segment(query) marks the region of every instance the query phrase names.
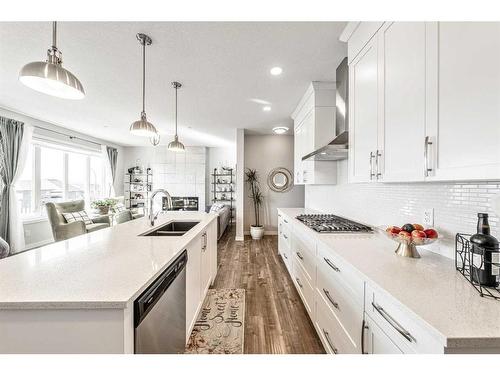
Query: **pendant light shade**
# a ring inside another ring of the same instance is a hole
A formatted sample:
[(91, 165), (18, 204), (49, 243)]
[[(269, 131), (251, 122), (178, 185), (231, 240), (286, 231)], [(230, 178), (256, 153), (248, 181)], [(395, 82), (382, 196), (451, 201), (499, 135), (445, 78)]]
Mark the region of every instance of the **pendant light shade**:
[(168, 150), (177, 152), (181, 152), (185, 151), (185, 146), (178, 140), (178, 136), (176, 135), (175, 134), (174, 140), (168, 144)]
[(183, 85), (180, 83), (175, 81), (171, 83), (175, 89), (175, 133), (174, 140), (168, 144), (168, 150), (176, 152), (183, 152), (185, 151), (185, 147), (182, 142), (178, 141), (177, 124), (178, 111), (177, 106), (177, 93), (178, 89)]
[(142, 86), (142, 109), (141, 116), (140, 120), (133, 122), (130, 127), (130, 131), (133, 135), (145, 137), (158, 137), (158, 132), (154, 125), (147, 120), (147, 116), (145, 110), (145, 49), (146, 45), (151, 45), (152, 41), (150, 37), (144, 34), (140, 33), (136, 35), (136, 36), (142, 46), (143, 52), (143, 63)]
[(52, 45), (47, 52), (47, 61), (44, 62), (40, 61), (28, 63), (22, 68), (19, 75), (19, 79), (23, 84), (32, 89), (49, 95), (67, 99), (82, 99), (86, 96), (83, 86), (76, 76), (69, 71), (62, 67), (62, 53), (58, 50), (56, 45), (57, 41), (57, 23), (53, 21), (53, 38)]

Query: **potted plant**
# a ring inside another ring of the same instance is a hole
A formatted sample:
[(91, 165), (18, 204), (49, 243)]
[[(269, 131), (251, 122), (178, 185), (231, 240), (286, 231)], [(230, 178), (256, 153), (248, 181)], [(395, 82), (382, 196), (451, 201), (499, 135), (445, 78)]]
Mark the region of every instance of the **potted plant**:
[(261, 239), (264, 234), (264, 226), (260, 224), (260, 207), (263, 202), (263, 195), (260, 189), (260, 184), (259, 184), (257, 171), (254, 169), (247, 168), (246, 175), (246, 183), (248, 184), (250, 191), (250, 197), (253, 202), (255, 218), (255, 224), (250, 226), (250, 232), (252, 239), (257, 240)]
[(117, 203), (114, 199), (103, 199), (101, 200), (97, 200), (91, 203), (91, 207), (97, 209), (101, 215), (105, 215), (109, 213), (109, 209)]

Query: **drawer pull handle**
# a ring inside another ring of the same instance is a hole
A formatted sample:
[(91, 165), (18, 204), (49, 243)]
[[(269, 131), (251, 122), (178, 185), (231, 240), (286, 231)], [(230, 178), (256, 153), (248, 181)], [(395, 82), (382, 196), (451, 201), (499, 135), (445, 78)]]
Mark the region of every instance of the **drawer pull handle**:
[(297, 251), (296, 253), (299, 259), (302, 260), (304, 259), (300, 252)]
[(288, 222), (285, 218), (284, 221), (287, 225), (288, 223)]
[(329, 292), (329, 291), (324, 288), (323, 287), (323, 291), (325, 295), (330, 302), (335, 308), (339, 310), (339, 306), (337, 302), (332, 298)]
[(296, 277), (297, 284), (298, 284), (300, 288), (303, 288), (303, 285), (301, 284), (300, 279)]
[(287, 239), (289, 238), (285, 235), (287, 234), (283, 234), (284, 238)]
[(338, 351), (332, 343), (330, 339), (330, 336), (328, 332), (324, 329), (322, 329), (323, 332), (328, 344), (332, 350), (335, 355), (336, 353), (337, 355)]
[(324, 258), (324, 260), (334, 271), (339, 272), (340, 272), (340, 269), (331, 262), (328, 258)]
[(284, 252), (283, 254), (284, 258), (287, 259), (289, 258), (287, 256)]
[(405, 329), (380, 306), (378, 305), (374, 302), (372, 302), (372, 305), (379, 314), (399, 333), (407, 340), (410, 342), (414, 342), (415, 340), (411, 334)]

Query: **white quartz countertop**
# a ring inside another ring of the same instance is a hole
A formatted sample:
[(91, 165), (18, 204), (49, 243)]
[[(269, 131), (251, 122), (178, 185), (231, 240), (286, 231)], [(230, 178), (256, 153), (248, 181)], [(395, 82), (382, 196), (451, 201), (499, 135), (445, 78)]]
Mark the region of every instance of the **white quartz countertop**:
[(278, 210), (290, 219), (292, 223), (302, 226), (307, 233), (323, 243), (356, 269), (370, 282), (383, 289), (424, 322), (440, 339), (445, 347), (500, 347), (500, 302), (479, 296), (478, 292), (455, 269), (455, 265), (453, 260), (426, 250), (419, 247), (420, 259), (405, 258), (394, 255), (397, 244), (381, 233), (363, 234), (321, 234), (307, 227), (294, 218), (300, 214), (318, 212), (301, 208), (284, 208)]
[(45, 246), (0, 260), (0, 309), (99, 308), (124, 308), (140, 294), (186, 247), (217, 215), (200, 212), (171, 212), (158, 215), (154, 229), (172, 220), (201, 221), (183, 236), (138, 236), (153, 229), (146, 218), (137, 219), (95, 232)]

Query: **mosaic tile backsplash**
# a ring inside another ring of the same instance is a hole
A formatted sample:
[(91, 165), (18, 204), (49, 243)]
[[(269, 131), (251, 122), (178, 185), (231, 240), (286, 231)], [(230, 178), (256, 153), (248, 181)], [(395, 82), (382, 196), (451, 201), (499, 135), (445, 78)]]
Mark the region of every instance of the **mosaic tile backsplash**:
[(347, 164), (344, 160), (338, 167), (338, 185), (314, 185), (306, 186), (305, 193), (305, 206), (322, 212), (338, 214), (376, 226), (401, 225), (407, 222), (414, 223), (422, 223), (424, 209), (434, 208), (434, 227), (440, 232), (441, 240), (428, 247), (433, 251), (451, 258), (454, 258), (454, 237), (457, 232), (466, 233), (472, 233), (476, 232), (477, 212), (488, 212), (492, 234), (500, 239), (499, 208), (497, 203), (500, 199), (500, 181), (463, 182), (403, 183), (379, 183), (347, 184)]

